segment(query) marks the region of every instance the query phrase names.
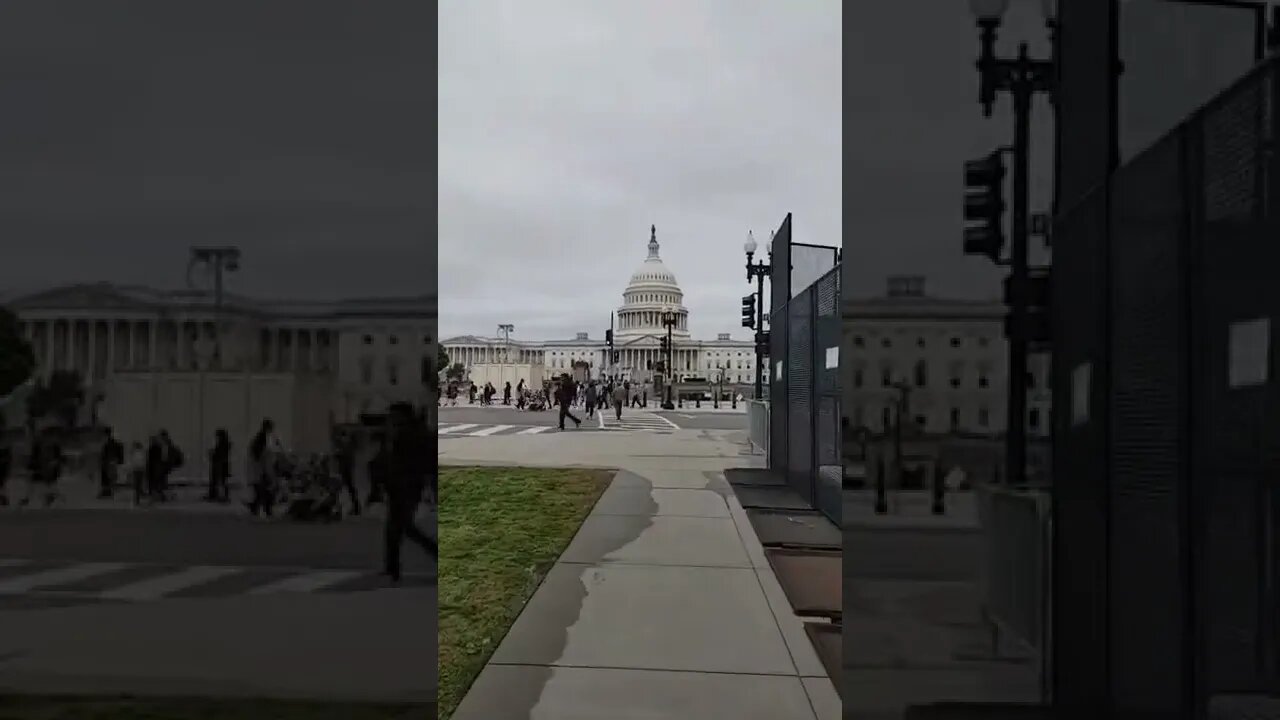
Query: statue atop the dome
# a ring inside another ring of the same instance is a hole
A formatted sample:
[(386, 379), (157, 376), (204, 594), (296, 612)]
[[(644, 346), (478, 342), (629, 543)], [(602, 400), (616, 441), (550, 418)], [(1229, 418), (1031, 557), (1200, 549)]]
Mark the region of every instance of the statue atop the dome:
[(648, 257), (652, 259), (659, 258), (659, 245), (656, 239), (656, 225), (651, 225), (651, 238), (648, 245), (648, 249), (649, 253)]

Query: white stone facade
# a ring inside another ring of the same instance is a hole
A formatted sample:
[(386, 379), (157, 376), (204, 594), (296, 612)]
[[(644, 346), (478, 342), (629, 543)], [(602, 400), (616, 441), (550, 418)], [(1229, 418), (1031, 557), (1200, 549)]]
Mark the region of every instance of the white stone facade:
[[(849, 405), (844, 410), (852, 427), (864, 427), (877, 434), (889, 428), (901, 391), (892, 386), (904, 382), (908, 387), (909, 415), (930, 434), (961, 433), (998, 435), (1006, 427), (1006, 383), (1008, 350), (1002, 330), (1006, 308), (1001, 303), (938, 298), (925, 295), (923, 279), (915, 277), (893, 277), (885, 295), (844, 300), (844, 354), (849, 360), (844, 369), (845, 396)], [(1027, 431), (1032, 437), (1049, 435), (1050, 426), (1049, 356), (1037, 353), (1029, 360)]]
[[(689, 335), (688, 310), (683, 304), (683, 293), (675, 277), (661, 260), (655, 228), (651, 228), (647, 258), (631, 277), (615, 317), (614, 348), (620, 356), (616, 365), (610, 363), (605, 337), (580, 333), (572, 340), (524, 341), (469, 335), (442, 340), (451, 363), (463, 363), (474, 381), (481, 382), (496, 374), (501, 377), (521, 377), (539, 384), (543, 379), (574, 372), (574, 363), (587, 363), (587, 374), (596, 378), (615, 376), (641, 381), (652, 379), (654, 363), (663, 359), (659, 340), (668, 333), (661, 320), (665, 311), (674, 313), (677, 321), (671, 332), (673, 343), (673, 369), (676, 381), (697, 379), (728, 384), (751, 384), (754, 380), (755, 356), (754, 341), (732, 339), (728, 333), (719, 334), (716, 340), (695, 340)], [(511, 370), (498, 370), (501, 365), (511, 366)]]
[[(251, 396), (253, 387), (289, 388), (288, 397), (272, 405), (309, 416), (286, 421), (292, 425), (326, 427), (331, 422), (354, 422), (362, 412), (381, 412), (395, 400), (428, 406), (434, 399), (429, 381), (434, 369), (436, 309), (435, 298), (360, 299), (331, 302), (269, 302), (228, 295), (219, 310), (208, 292), (172, 291), (99, 283), (64, 287), (10, 299), (5, 305), (18, 317), (22, 331), (35, 350), (39, 378), (46, 379), (56, 370), (79, 372), (91, 397), (127, 386), (133, 395), (145, 386), (155, 408), (164, 405), (167, 389), (200, 376), (208, 379), (201, 392), (207, 402), (211, 387), (232, 382)], [(121, 398), (104, 397), (105, 404), (118, 408), (135, 407)], [(205, 417), (193, 423), (210, 433), (215, 421)], [(219, 344), (214, 342), (216, 322), (222, 327)], [(244, 404), (246, 414), (255, 404), (251, 397)], [(193, 424), (178, 418), (177, 425)]]

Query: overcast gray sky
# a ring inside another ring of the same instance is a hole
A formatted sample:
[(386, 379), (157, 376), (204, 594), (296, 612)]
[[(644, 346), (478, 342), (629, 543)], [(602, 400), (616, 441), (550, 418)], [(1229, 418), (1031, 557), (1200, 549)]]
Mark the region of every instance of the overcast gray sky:
[(794, 3), (742, 0), (603, 2), (596, 0), (442, 0), (439, 29), (439, 206), (441, 335), (495, 334), (497, 323), (514, 323), (518, 339), (565, 338), (580, 330), (601, 338), (630, 275), (645, 258), (650, 224), (656, 224), (663, 257), (683, 287), (694, 337), (713, 338), (718, 331), (748, 337), (740, 326), (739, 299), (748, 292), (742, 247), (749, 229), (763, 242), (789, 211), (793, 213), (795, 241), (838, 246), (841, 235), (841, 3), (837, 0), (808, 0)]
[(189, 244), (234, 243), (244, 248), (244, 270), (230, 281), (232, 291), (283, 297), (428, 293), (436, 276), (431, 230), (432, 117), (432, 5), (418, 0), (222, 0), (218, 2), (9, 0), (0, 4), (0, 146), (0, 292), (22, 291), (58, 283), (103, 280), (160, 285), (181, 284)]

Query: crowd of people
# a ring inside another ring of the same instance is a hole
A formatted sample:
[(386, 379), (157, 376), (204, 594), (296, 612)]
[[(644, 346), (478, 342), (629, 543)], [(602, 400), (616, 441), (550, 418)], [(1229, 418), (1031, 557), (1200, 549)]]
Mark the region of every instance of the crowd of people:
[[(416, 525), (415, 516), (420, 504), (433, 504), (436, 496), (436, 458), (424, 416), (407, 403), (396, 403), (388, 410), (386, 426), (364, 434), (351, 431), (334, 432), (331, 452), (302, 462), (284, 447), (271, 420), (265, 418), (246, 446), (245, 483), (250, 494), (243, 504), (252, 515), (270, 517), (282, 502), (297, 520), (340, 509), (340, 493), (345, 490), (349, 500), (346, 512), (357, 515), (363, 510), (355, 479), (356, 459), (365, 434), (374, 446), (367, 468), (370, 488), (363, 505), (386, 503), (386, 574), (398, 582), (400, 575), (400, 546), (407, 538), (435, 557), (438, 553), (436, 542)], [(136, 507), (172, 501), (170, 476), (185, 464), (185, 457), (166, 430), (159, 430), (144, 444), (136, 441), (127, 448), (106, 427), (91, 472), (96, 475), (99, 499), (111, 499), (122, 485), (131, 489)], [(18, 463), (17, 446), (26, 451), (27, 493), (17, 503), (26, 506), (41, 498), (46, 508), (60, 500), (59, 481), (69, 470), (69, 455), (64, 449), (64, 430), (50, 428), (31, 433), (29, 442), (0, 438), (0, 507), (11, 504), (6, 486)], [(204, 501), (229, 504), (234, 448), (227, 430), (218, 428), (210, 451)], [(312, 493), (313, 486), (322, 492)]]
[(455, 408), (466, 384), (467, 402), (472, 405), (494, 406), (501, 391), (501, 405), (512, 406), (521, 411), (540, 411), (559, 407), (561, 412), (559, 428), (564, 429), (564, 419), (571, 419), (580, 426), (580, 422), (570, 409), (582, 407), (588, 417), (593, 417), (597, 410), (613, 409), (617, 419), (621, 421), (623, 408), (648, 408), (653, 386), (649, 381), (633, 382), (629, 379), (587, 380), (579, 383), (566, 373), (553, 380), (546, 378), (538, 389), (527, 384), (521, 378), (514, 387), (508, 380), (500, 392), (490, 381), (480, 385), (455, 381), (448, 382), (441, 402)]

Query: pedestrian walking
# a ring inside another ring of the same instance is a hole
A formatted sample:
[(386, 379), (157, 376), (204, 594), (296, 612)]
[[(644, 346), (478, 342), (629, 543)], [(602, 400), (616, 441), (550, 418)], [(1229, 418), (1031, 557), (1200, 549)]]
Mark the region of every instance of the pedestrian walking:
[(375, 435), (376, 450), (374, 455), (367, 465), (367, 472), (370, 482), (370, 489), (366, 501), (367, 506), (383, 502), (387, 485), (387, 477), (389, 461), (388, 439), (385, 432), (380, 432)]
[(584, 393), (586, 414), (589, 418), (594, 416), (597, 402), (598, 393), (596, 385), (594, 381), (587, 383)]
[(46, 507), (52, 506), (58, 496), (57, 483), (65, 463), (65, 457), (61, 446), (52, 429), (47, 429), (34, 440), (28, 466), (31, 479), (28, 489), (28, 494), (21, 504), (25, 506), (29, 504), (33, 495), (40, 491), (44, 496), (44, 503)]
[(507, 381), (504, 386), (503, 393), (503, 405), (508, 407), (511, 403), (512, 391), (512, 387), (511, 382)]
[(100, 462), (99, 473), (100, 487), (98, 495), (98, 499), (106, 499), (112, 497), (114, 487), (118, 480), (119, 467), (124, 463), (124, 450), (122, 445), (115, 439), (111, 427), (106, 427), (105, 432), (105, 438), (100, 453)]
[(351, 515), (361, 515), (361, 506), (358, 492), (356, 488), (354, 479), (355, 457), (355, 444), (354, 437), (349, 433), (343, 433), (338, 436), (335, 457), (338, 472), (344, 487), (348, 493), (351, 506)]
[(427, 437), (426, 428), (414, 422), (404, 403), (394, 403), (389, 413), (390, 423), (389, 429), (387, 486), (388, 510), (385, 523), (384, 570), (393, 583), (401, 580), (401, 548), (406, 538), (417, 544), (433, 558), (438, 560), (438, 546), (435, 540), (427, 536), (417, 525), (414, 518), (422, 500), (430, 473), (435, 462)]
[(0, 507), (8, 506), (9, 502), (6, 487), (11, 470), (13, 461), (13, 450), (12, 443), (8, 438), (0, 437)]
[(272, 516), (276, 498), (275, 475), (275, 464), (277, 459), (273, 451), (271, 440), (275, 424), (269, 419), (264, 419), (257, 434), (252, 438), (249, 448), (249, 475), (252, 479), (252, 498), (246, 505), (253, 516), (265, 515), (267, 518)]
[(215, 440), (213, 446), (209, 452), (209, 477), (207, 494), (205, 499), (209, 502), (229, 502), (229, 487), (231, 444), (227, 430), (220, 428), (215, 431)]
[(147, 465), (148, 454), (141, 442), (133, 442), (131, 448), (127, 463), (127, 475), (132, 485), (134, 493), (134, 506), (141, 506), (143, 498), (147, 495)]
[(627, 391), (625, 384), (618, 383), (614, 385), (611, 401), (615, 411), (616, 419), (620, 424), (621, 421), (623, 408), (626, 403)]
[(563, 431), (565, 428), (565, 418), (571, 419), (575, 423), (575, 427), (581, 427), (581, 420), (571, 413), (570, 408), (576, 389), (572, 380), (566, 373), (561, 377), (559, 398), (558, 399), (560, 407), (559, 418), (559, 429)]

